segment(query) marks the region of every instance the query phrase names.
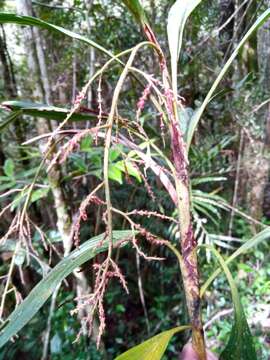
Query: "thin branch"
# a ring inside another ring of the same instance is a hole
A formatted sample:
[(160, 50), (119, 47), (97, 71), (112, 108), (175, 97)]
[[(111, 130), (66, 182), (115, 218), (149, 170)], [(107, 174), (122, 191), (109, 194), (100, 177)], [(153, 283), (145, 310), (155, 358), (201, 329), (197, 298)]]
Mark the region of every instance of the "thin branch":
[(3, 315), (4, 308), (5, 304), (6, 297), (10, 283), (12, 274), (14, 269), (15, 264), (15, 260), (17, 253), (18, 250), (20, 246), (20, 242), (17, 242), (12, 258), (7, 276), (5, 287), (3, 292), (0, 307), (0, 319), (2, 319)]
[(140, 257), (137, 251), (136, 254), (136, 263), (138, 282), (138, 288), (141, 302), (145, 318), (145, 320), (147, 328), (148, 335), (150, 335), (150, 326), (148, 314), (147, 308), (146, 306), (144, 292), (142, 282), (142, 278), (140, 268)]
[(206, 323), (205, 322), (204, 328), (205, 332), (214, 322), (222, 317), (232, 314), (234, 310), (233, 308), (229, 309), (225, 309), (221, 311), (216, 314)]
[(233, 198), (232, 205), (233, 208), (232, 209), (230, 218), (229, 227), (228, 236), (231, 236), (232, 234), (233, 224), (235, 212), (235, 209), (237, 205), (237, 197), (238, 193), (240, 176), (241, 172), (241, 165), (243, 148), (244, 140), (244, 133), (242, 129), (240, 132), (240, 137), (238, 153), (237, 165), (236, 170), (236, 174), (235, 181)]

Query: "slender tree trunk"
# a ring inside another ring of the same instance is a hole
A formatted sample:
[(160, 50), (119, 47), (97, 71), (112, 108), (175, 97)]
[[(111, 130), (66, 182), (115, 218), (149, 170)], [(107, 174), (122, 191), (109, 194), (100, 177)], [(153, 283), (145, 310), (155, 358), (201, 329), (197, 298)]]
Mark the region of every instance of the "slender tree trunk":
[[(10, 58), (7, 46), (6, 37), (5, 32), (3, 26), (0, 26), (1, 33), (0, 34), (0, 62), (2, 66), (2, 72), (4, 83), (4, 95), (10, 100), (17, 98), (17, 87), (14, 73), (13, 64)], [(24, 128), (20, 118), (15, 123), (11, 125), (11, 133), (15, 138), (18, 145), (24, 142), (25, 138), (24, 133)], [(17, 155), (23, 158), (25, 154), (23, 150), (20, 148)]]
[[(24, 38), (27, 51), (27, 59), (28, 67), (31, 72), (31, 78), (33, 83), (34, 97), (40, 101), (44, 98), (44, 94), (39, 73), (38, 62), (35, 48), (34, 39), (34, 35), (32, 27), (24, 27), (23, 32)], [(33, 16), (32, 10), (32, 6), (31, 1), (25, 0), (16, 0), (16, 5), (18, 14), (29, 16)]]
[(41, 81), (44, 91), (44, 96), (45, 102), (49, 105), (53, 104), (52, 103), (51, 92), (51, 87), (49, 78), (47, 68), (44, 51), (43, 46), (42, 39), (40, 31), (37, 27), (33, 27), (33, 32), (35, 44), (37, 56), (39, 68), (40, 69)]
[[(37, 28), (25, 29), (25, 41), (28, 53), (28, 65), (30, 72), (32, 69), (32, 76), (35, 80), (35, 94), (38, 99), (48, 104), (52, 104), (51, 93), (51, 89), (42, 42), (41, 34)], [(59, 166), (55, 164), (48, 174), (48, 180), (53, 196), (55, 209), (57, 217), (57, 227), (62, 239), (64, 251), (64, 256), (68, 255), (72, 247), (71, 228), (71, 219), (65, 199), (63, 190), (61, 186), (61, 172)], [(58, 287), (53, 295), (51, 305), (45, 337), (42, 358), (43, 360), (48, 359), (49, 343), (51, 328), (51, 320), (55, 310)], [(34, 14), (31, 0), (17, 0), (17, 9), (20, 14), (28, 16), (33, 16)], [(49, 121), (39, 118), (36, 125), (38, 134), (42, 134), (47, 133), (57, 125)], [(40, 149), (43, 154), (44, 144), (40, 144)]]
[(7, 48), (5, 34), (3, 26), (1, 26), (0, 43), (0, 60), (2, 65), (3, 71), (4, 86), (7, 96), (11, 99), (13, 99), (17, 97), (17, 90), (13, 67), (12, 63), (11, 63)]
[[(13, 158), (24, 158), (25, 154), (24, 150), (20, 146), (25, 140), (25, 135), (24, 126), (20, 118), (13, 123), (9, 126), (9, 133), (6, 138), (1, 134), (0, 139), (0, 168), (4, 165), (5, 159), (11, 156)], [(9, 55), (4, 27), (1, 24), (0, 29), (0, 62), (1, 66), (0, 68), (2, 75), (4, 85), (3, 94), (6, 99), (12, 100), (17, 98), (17, 89), (14, 71), (13, 64)], [(10, 213), (5, 212), (3, 216), (4, 221), (7, 226), (12, 221), (12, 217)], [(6, 153), (6, 143), (10, 141), (11, 140), (14, 145), (12, 148), (12, 154)], [(26, 165), (29, 162), (26, 160), (22, 160), (22, 163)], [(2, 169), (0, 170), (0, 174), (3, 175)], [(2, 204), (4, 208), (5, 200)], [(4, 222), (3, 225), (4, 228)]]
[[(32, 29), (26, 29), (25, 35), (28, 53), (28, 66), (32, 71), (37, 84), (36, 89), (36, 94), (40, 100), (48, 104), (51, 104), (51, 90), (45, 56), (42, 44), (42, 37), (37, 27)], [(70, 233), (71, 222), (71, 218), (68, 212), (68, 207), (65, 200), (63, 190), (60, 185), (61, 179), (61, 172), (59, 167), (55, 165), (48, 174), (48, 178), (52, 193), (53, 193), (54, 203), (57, 216), (57, 227), (62, 238), (64, 249), (64, 254), (66, 255), (70, 252), (72, 244)], [(17, 11), (23, 15), (34, 16), (31, 0), (17, 0)], [(38, 119), (37, 126), (37, 130), (39, 134), (48, 133), (55, 125), (53, 122), (51, 123), (43, 119)], [(42, 144), (41, 146), (41, 151), (43, 151)]]
[[(89, 79), (90, 77), (91, 79), (94, 74), (95, 70), (95, 60), (96, 56), (94, 47), (90, 47), (88, 54), (88, 61), (89, 75)], [(85, 5), (86, 9), (86, 17), (88, 30), (88, 34), (89, 38), (91, 36), (92, 28), (92, 23), (90, 14), (93, 3), (93, 0), (84, 0)], [(88, 93), (88, 107), (92, 109), (93, 103), (92, 105), (93, 99), (93, 92), (91, 88)]]
[[(270, 139), (270, 106), (263, 106), (257, 114), (257, 124), (260, 128), (263, 135), (259, 138), (257, 138), (252, 141), (247, 141), (245, 148), (244, 166), (248, 181), (247, 180), (246, 195), (247, 207), (250, 211), (250, 215), (255, 219), (260, 220), (263, 214), (262, 212), (266, 185), (268, 184), (270, 164), (269, 161)], [(259, 82), (262, 93), (262, 101), (270, 97), (270, 21), (268, 21), (258, 30), (257, 39), (257, 53), (259, 73)], [(270, 0), (264, 0), (265, 7), (270, 7)]]
[[(35, 27), (31, 32), (27, 32), (27, 38), (29, 55), (29, 68), (33, 70), (38, 81), (37, 96), (48, 104), (52, 104), (51, 87), (46, 64), (46, 59), (43, 47), (43, 41), (40, 31)], [(72, 239), (71, 228), (72, 222), (62, 187), (61, 186), (61, 169), (56, 165), (53, 166), (48, 175), (49, 182), (53, 196), (55, 208), (57, 216), (57, 228), (62, 238), (64, 250), (64, 256), (68, 255), (72, 246)], [(74, 274), (76, 281), (76, 287), (77, 297), (80, 297), (89, 293), (90, 291), (86, 277), (84, 273), (75, 270)], [(53, 297), (51, 305), (50, 316), (48, 323), (46, 332), (42, 358), (44, 360), (48, 357), (49, 340), (51, 328), (51, 319), (55, 308), (58, 289), (57, 290)], [(22, 15), (34, 16), (31, 0), (17, 0), (18, 10)], [(55, 128), (55, 122), (48, 123), (43, 119), (39, 119), (37, 127), (38, 134), (43, 134), (49, 132), (50, 128)], [(94, 322), (93, 339), (95, 340), (98, 335), (98, 325), (96, 321)], [(90, 63), (90, 74), (92, 76), (94, 60), (94, 56), (91, 52)], [(81, 319), (86, 315), (85, 311), (80, 311), (79, 318)], [(104, 345), (101, 343), (101, 349), (104, 350)], [(105, 352), (103, 355), (104, 359), (106, 358)], [(60, 94), (62, 90), (60, 89)]]
[(220, 46), (219, 46), (221, 51), (225, 55), (234, 35), (234, 18), (233, 18), (228, 22), (235, 10), (235, 5), (234, 0), (220, 0), (219, 3), (220, 12), (219, 19), (219, 27), (221, 27), (222, 28), (219, 33)]

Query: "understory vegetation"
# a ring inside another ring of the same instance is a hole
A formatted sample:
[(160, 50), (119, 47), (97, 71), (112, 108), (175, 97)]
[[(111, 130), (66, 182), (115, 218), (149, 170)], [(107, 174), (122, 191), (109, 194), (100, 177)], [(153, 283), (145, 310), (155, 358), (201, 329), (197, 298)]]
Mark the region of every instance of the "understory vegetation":
[(270, 117), (270, 0), (165, 0), (48, 0), (0, 0), (0, 340), (0, 359), (45, 359), (186, 360), (182, 347), (191, 341), (191, 350), (199, 360), (209, 359), (208, 350), (221, 360), (243, 360), (270, 359), (270, 269), (269, 265), (270, 209), (269, 157)]

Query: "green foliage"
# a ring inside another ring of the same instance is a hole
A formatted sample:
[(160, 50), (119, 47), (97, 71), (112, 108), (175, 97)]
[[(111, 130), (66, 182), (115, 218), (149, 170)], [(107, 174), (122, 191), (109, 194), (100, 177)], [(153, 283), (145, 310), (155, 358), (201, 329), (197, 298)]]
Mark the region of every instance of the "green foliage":
[(187, 19), (195, 8), (196, 8), (202, 0), (177, 0), (171, 8), (169, 13), (168, 20), (167, 31), (171, 60), (172, 82), (175, 94), (177, 94), (177, 68), (178, 60), (180, 53), (182, 45), (183, 35)]
[(228, 267), (220, 254), (212, 247), (208, 247), (216, 256), (226, 276), (230, 286), (231, 294), (234, 307), (234, 323), (230, 335), (229, 341), (222, 353), (220, 357), (221, 360), (238, 360), (236, 359), (245, 360), (256, 360), (256, 355), (252, 337), (240, 299), (240, 297), (236, 286), (230, 271)]
[(115, 360), (160, 360), (165, 352), (169, 342), (173, 335), (180, 331), (186, 330), (190, 328), (189, 326), (181, 326), (161, 333), (148, 340), (137, 346), (118, 356)]
[(148, 24), (148, 23), (144, 9), (139, 0), (123, 0), (124, 3), (129, 9), (133, 14), (138, 22), (139, 23), (140, 23), (142, 27), (143, 27)]
[[(92, 258), (97, 254), (107, 249), (108, 244), (108, 240), (104, 239), (105, 234), (101, 234), (101, 235), (94, 237), (82, 245), (78, 250), (74, 250), (71, 254), (58, 263), (54, 269), (50, 271), (48, 275), (44, 279), (40, 281), (27, 297), (6, 320), (4, 328), (2, 326), (0, 337), (0, 347), (2, 347), (9, 339), (17, 334), (33, 317), (39, 310), (47, 300), (56, 288), (59, 283), (71, 273), (75, 269), (83, 264)], [(132, 231), (113, 231), (113, 239), (115, 243), (126, 240), (132, 236)]]
[[(103, 148), (99, 147), (94, 147), (92, 138), (89, 136), (81, 140), (80, 150), (85, 156), (82, 157), (80, 154), (71, 154), (69, 164), (71, 172), (71, 177), (74, 176), (75, 177), (79, 175), (93, 175), (102, 180), (102, 164)], [(138, 170), (133, 163), (135, 152), (128, 152), (120, 146), (111, 147), (109, 157), (109, 179), (114, 181), (120, 184), (123, 184), (123, 178), (126, 177), (127, 178), (132, 177), (141, 183), (141, 178), (140, 174)], [(120, 160), (123, 156), (126, 160)]]
[(0, 24), (7, 23), (15, 23), (19, 25), (37, 26), (42, 28), (60, 33), (72, 38), (79, 40), (87, 44), (96, 48), (110, 57), (114, 56), (107, 50), (101, 46), (89, 39), (88, 38), (66, 29), (56, 25), (47, 22), (34, 17), (26, 16), (19, 16), (15, 14), (5, 13), (0, 13)]
[[(9, 116), (13, 115), (14, 119), (7, 122), (8, 119), (5, 120), (5, 126), (9, 125), (11, 121), (15, 120), (15, 116), (16, 114), (16, 119), (20, 115), (29, 115), (35, 117), (39, 117), (54, 120), (63, 121), (72, 110), (58, 107), (50, 106), (43, 104), (34, 103), (26, 101), (6, 101), (2, 103), (2, 105), (12, 110), (12, 112)], [(92, 112), (82, 113), (77, 112), (70, 117), (70, 121), (85, 121), (97, 118), (96, 117), (96, 114), (90, 113)], [(4, 126), (4, 123), (0, 128), (2, 130)]]
[(50, 341), (50, 352), (52, 360), (74, 360), (72, 359), (81, 360), (85, 360), (87, 354), (89, 360), (102, 360), (103, 356), (102, 351), (98, 350), (95, 343), (83, 336), (78, 342), (74, 342), (74, 338), (76, 337), (76, 333), (80, 330), (76, 316), (70, 316), (70, 312), (74, 309), (74, 298), (76, 294), (72, 292), (61, 291), (58, 297), (58, 307), (52, 319), (52, 335)]
[[(226, 261), (226, 266), (236, 258), (250, 249), (256, 246), (260, 243), (266, 240), (270, 240), (270, 228), (266, 228), (266, 229), (262, 231), (256, 235), (252, 238), (248, 240), (235, 251)], [(213, 273), (207, 280), (205, 284), (201, 287), (201, 296), (203, 295), (208, 287), (216, 277), (220, 274), (221, 270), (220, 268), (213, 272)]]
[[(159, 186), (160, 177), (156, 178), (150, 174), (149, 161), (156, 160), (162, 170), (170, 156), (167, 134), (159, 138), (159, 125), (155, 123), (157, 109), (152, 108), (152, 103), (143, 117), (143, 127), (151, 136), (150, 140), (141, 144), (135, 139), (134, 144), (145, 154), (146, 162), (138, 155), (138, 151), (116, 146), (109, 150), (109, 178), (112, 182), (112, 202), (117, 208), (158, 210), (162, 215), (174, 213), (168, 194)], [(192, 145), (190, 153), (193, 210), (197, 239), (201, 242), (204, 235), (207, 243), (215, 243), (223, 248), (224, 254), (230, 254), (230, 250), (238, 246), (231, 236), (232, 246), (226, 241), (231, 237), (221, 235), (226, 227), (227, 209), (225, 198), (230, 199), (230, 193), (225, 193), (224, 188), (231, 185), (231, 168), (221, 152), (235, 140), (234, 136), (221, 135), (213, 123), (214, 133), (196, 141), (197, 147)], [(94, 47), (113, 59), (113, 55), (108, 49), (121, 49), (139, 41), (140, 37), (135, 32), (119, 2), (108, 2), (106, 9), (96, 2), (93, 6), (91, 39), (100, 39), (106, 48), (102, 47), (85, 36), (66, 30), (64, 26), (85, 27), (85, 7), (76, 15), (72, 13), (76, 6), (84, 6), (80, 1), (76, 0), (73, 8), (66, 12), (60, 8), (61, 16), (50, 10), (42, 11), (41, 19), (0, 13), (0, 23), (14, 23), (35, 26), (54, 31), (57, 36), (53, 40), (47, 32), (51, 47), (64, 35)], [(150, 323), (150, 336), (172, 326), (169, 322), (178, 323), (179, 312), (183, 318), (183, 291), (179, 285), (176, 293), (170, 284), (178, 282), (178, 271), (166, 249), (155, 249), (161, 258), (169, 259), (165, 262), (145, 263), (140, 268)], [(0, 337), (1, 346), (19, 331), (36, 314), (49, 297), (57, 285), (76, 267), (91, 259), (98, 253), (106, 250), (106, 241), (98, 248), (102, 235), (86, 242), (69, 256), (57, 264), (8, 318)], [(256, 359), (251, 336), (235, 284), (226, 265), (270, 237), (269, 227), (241, 246), (224, 261), (217, 253), (221, 267), (212, 274), (211, 268), (205, 276), (207, 280), (201, 291), (202, 296), (211, 283), (223, 270), (228, 277), (235, 309), (235, 318), (228, 345), (222, 354), (222, 359)], [(70, 209), (74, 206), (71, 200), (79, 201), (98, 179), (102, 179), (103, 148), (95, 145), (89, 136), (82, 139), (78, 153), (72, 153), (62, 169), (64, 174), (61, 184), (67, 199), (71, 193)], [(201, 1), (179, 1), (175, 2), (169, 13), (168, 34), (171, 59), (173, 90), (177, 93), (177, 77), (183, 77), (186, 72), (192, 79), (199, 78), (198, 93), (208, 81), (198, 61), (190, 58), (189, 48), (181, 50), (184, 32), (188, 18)], [(121, 352), (146, 336), (146, 332), (137, 330), (144, 328), (146, 320), (142, 314), (142, 306), (139, 302), (132, 305), (139, 314), (134, 325), (135, 316), (130, 309), (130, 299), (119, 300), (122, 294), (114, 288), (108, 290), (107, 300), (109, 307), (106, 314), (110, 318), (106, 345), (109, 355)], [(51, 349), (52, 359), (84, 359), (86, 353), (95, 360), (100, 358), (99, 354), (85, 345), (85, 337), (74, 353), (71, 344), (78, 330), (76, 321), (68, 323), (71, 303), (65, 306), (74, 296), (65, 294), (61, 300), (63, 304), (57, 309), (52, 328)], [(205, 99), (195, 112), (191, 107), (183, 107), (179, 112), (180, 126), (190, 145), (202, 114), (210, 101), (219, 113), (218, 99), (241, 87), (245, 80), (214, 95), (217, 88), (231, 64), (255, 30), (269, 18), (270, 13), (268, 9), (248, 31), (223, 67)], [(13, 111), (0, 125), (0, 130), (7, 129), (21, 115), (26, 115), (62, 121), (69, 113), (69, 109), (28, 102), (12, 101), (3, 103)], [(161, 359), (172, 336), (181, 328), (176, 328), (161, 333), (120, 355), (116, 359)], [(18, 159), (7, 158), (4, 163), (0, 191), (17, 190), (19, 182), (26, 177), (29, 186), (28, 174), (17, 172)], [(144, 216), (139, 223), (154, 234), (174, 237), (179, 229), (173, 221), (170, 227), (169, 222)], [(206, 11), (202, 2), (202, 12), (194, 15), (194, 21), (186, 33), (190, 40), (199, 29), (209, 31), (209, 23), (213, 24), (214, 12)], [(61, 74), (68, 59), (70, 68), (74, 50), (79, 60), (73, 75), (80, 75), (80, 84), (88, 75), (88, 69), (79, 56), (86, 50), (70, 46), (58, 69)], [(129, 120), (135, 116), (130, 109), (138, 95), (131, 78), (123, 92), (123, 101), (117, 105)], [(134, 273), (139, 272), (131, 255), (127, 250), (124, 254), (123, 266), (130, 281), (132, 297), (139, 298)], [(143, 27), (149, 24), (140, 1), (123, 1)], [(113, 69), (107, 80), (102, 79), (108, 88), (104, 97), (104, 108), (108, 107), (111, 92), (119, 75), (118, 69)], [(33, 203), (46, 196), (49, 190), (46, 181), (42, 180), (42, 187), (33, 191), (29, 203)], [(11, 217), (25, 199), (28, 190), (22, 189), (18, 195), (12, 195)], [(143, 175), (136, 166), (144, 162), (144, 175), (158, 201), (151, 203), (142, 181)], [(26, 251), (20, 247), (13, 259), (17, 267), (26, 267)], [(264, 274), (260, 274), (260, 278), (254, 286), (260, 297), (268, 290)], [(97, 113), (73, 113), (71, 120), (80, 121), (97, 118)], [(171, 1), (152, 10), (158, 19), (164, 17)], [(153, 73), (148, 67), (152, 60), (148, 53), (139, 60), (145, 73)], [(247, 237), (246, 224), (238, 222), (234, 235)], [(224, 342), (230, 330), (230, 325), (225, 319), (220, 338)], [(90, 226), (104, 229), (104, 224), (100, 225), (100, 215), (95, 214)], [(184, 64), (182, 73), (177, 75), (177, 67), (181, 51)], [(14, 251), (16, 242), (7, 240), (4, 251)], [(115, 215), (113, 224), (117, 228), (125, 228), (125, 224)], [(163, 151), (163, 157), (153, 151), (151, 142)], [(176, 358), (180, 346), (171, 345), (171, 352)], [(58, 246), (62, 240), (56, 231), (53, 242)], [(36, 335), (31, 333), (25, 341), (32, 345)], [(160, 42), (167, 56), (164, 35), (160, 34)], [(81, 228), (84, 239), (89, 229), (89, 223)], [(113, 232), (121, 238), (132, 234), (129, 232)], [(211, 72), (216, 73), (215, 62), (210, 59)], [(253, 270), (243, 263), (241, 269), (248, 273)], [(95, 62), (99, 65), (105, 60), (97, 54)], [(152, 255), (152, 246), (141, 247)], [(79, 181), (73, 188), (66, 180)], [(133, 177), (133, 181), (126, 181), (123, 187), (123, 178)], [(33, 169), (34, 161), (31, 157), (29, 167)], [(203, 265), (206, 259), (201, 255), (200, 260)], [(56, 49), (49, 59), (53, 62)], [(222, 280), (217, 279), (222, 286), (227, 287)], [(38, 238), (38, 251), (42, 246)], [(173, 308), (174, 303), (182, 306)], [(205, 227), (203, 220), (209, 220)], [(152, 269), (155, 276), (149, 274)], [(242, 289), (248, 293), (251, 289)], [(132, 312), (133, 319), (128, 318)], [(224, 196), (218, 195), (221, 190)], [(42, 314), (43, 320), (47, 314)]]
[(5, 162), (3, 169), (5, 174), (8, 178), (14, 178), (14, 170), (15, 166), (13, 160), (11, 159), (7, 159)]
[(211, 87), (208, 93), (199, 109), (197, 109), (192, 118), (189, 124), (187, 139), (187, 147), (189, 148), (195, 131), (197, 127), (203, 113), (208, 104), (211, 100), (213, 95), (224, 76), (226, 74), (234, 60), (237, 56), (241, 49), (254, 33), (260, 27), (267, 21), (270, 16), (270, 8), (261, 15), (249, 29), (237, 46), (225, 64), (220, 71), (218, 76)]
[(187, 145), (189, 149), (195, 131), (198, 126), (201, 117), (206, 107), (210, 101), (220, 82), (229, 69), (232, 63), (238, 54), (241, 49), (257, 29), (263, 25), (267, 21), (270, 16), (270, 9), (268, 9), (260, 16), (250, 28), (247, 32), (243, 38), (239, 43), (229, 58), (226, 63), (222, 68), (219, 74), (208, 93), (199, 109), (195, 113), (190, 122), (188, 131), (187, 140)]
[(4, 118), (3, 122), (1, 122), (0, 127), (0, 132), (7, 127), (13, 122), (21, 115), (22, 115), (22, 111), (20, 109), (19, 111), (15, 111), (10, 114)]

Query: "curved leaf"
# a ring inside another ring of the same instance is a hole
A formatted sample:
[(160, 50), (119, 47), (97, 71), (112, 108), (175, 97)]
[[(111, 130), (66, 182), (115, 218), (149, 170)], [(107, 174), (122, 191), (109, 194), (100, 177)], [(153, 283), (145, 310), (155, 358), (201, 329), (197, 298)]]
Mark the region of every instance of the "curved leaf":
[[(35, 271), (36, 271), (44, 276), (48, 274), (48, 273), (51, 269), (49, 265), (41, 260), (36, 255), (32, 253), (28, 254), (27, 253), (25, 249), (21, 248), (20, 251), (23, 251), (25, 254), (25, 256), (30, 255), (31, 258), (35, 260), (39, 266), (40, 268), (36, 269), (35, 267)], [(14, 239), (8, 239), (6, 242), (0, 245), (0, 253), (3, 252), (11, 252), (13, 253), (16, 247), (16, 240)], [(29, 266), (33, 266), (32, 262), (30, 262)]]
[(195, 131), (198, 125), (200, 119), (206, 107), (211, 100), (214, 93), (220, 82), (228, 70), (234, 60), (243, 46), (249, 39), (256, 30), (265, 23), (270, 16), (270, 9), (267, 9), (256, 21), (251, 27), (235, 49), (226, 63), (221, 70), (219, 74), (208, 93), (203, 102), (201, 106), (195, 111), (194, 115), (190, 121), (187, 136), (187, 149), (189, 149)]
[(123, 0), (123, 3), (127, 6), (130, 11), (134, 16), (139, 24), (143, 27), (148, 24), (148, 21), (143, 8), (139, 0)]
[(13, 178), (14, 176), (15, 165), (13, 160), (10, 158), (8, 158), (5, 162), (3, 168), (5, 175), (10, 178)]
[(255, 360), (257, 359), (252, 337), (240, 299), (240, 297), (236, 286), (230, 271), (226, 263), (222, 257), (216, 249), (210, 246), (201, 245), (212, 251), (217, 258), (226, 276), (230, 286), (232, 299), (234, 306), (234, 323), (230, 335), (229, 341), (226, 347), (223, 351), (220, 357), (220, 360)]
[(179, 55), (181, 50), (183, 35), (184, 30), (186, 22), (188, 18), (192, 12), (199, 4), (203, 0), (177, 0), (171, 8), (169, 12), (168, 18), (167, 29), (167, 33), (171, 58), (172, 84), (173, 90), (176, 96), (177, 94), (177, 66)]
[(209, 176), (207, 177), (200, 177), (191, 179), (191, 183), (193, 186), (205, 183), (209, 183), (216, 182), (226, 181), (228, 179), (225, 177), (219, 177), (213, 176)]
[(49, 23), (37, 18), (29, 16), (22, 16), (11, 13), (5, 13), (1, 12), (0, 15), (0, 23), (15, 23), (21, 25), (37, 26), (47, 30), (51, 30), (56, 32), (61, 33), (74, 39), (76, 39), (86, 43), (91, 46), (99, 50), (104, 53), (110, 57), (114, 57), (112, 53), (103, 47), (91, 40), (84, 36), (83, 36), (59, 26)]
[[(225, 261), (226, 265), (227, 265), (240, 255), (242, 254), (253, 247), (266, 240), (270, 240), (270, 227), (268, 227), (247, 241), (241, 246)], [(214, 271), (212, 275), (208, 278), (204, 285), (202, 287), (201, 286), (200, 297), (202, 297), (209, 286), (216, 277), (221, 273), (221, 269), (219, 267), (218, 269)]]
[(144, 9), (139, 0), (122, 0), (127, 7), (134, 16), (136, 20), (141, 26), (148, 41), (155, 44), (155, 45), (159, 47), (157, 40), (153, 31), (147, 19)]
[[(12, 337), (26, 325), (44, 304), (56, 288), (58, 284), (78, 267), (91, 259), (97, 254), (104, 251), (108, 246), (108, 242), (105, 238), (105, 233), (92, 238), (84, 243), (77, 249), (70, 253), (71, 254), (59, 262), (48, 274), (48, 275), (37, 284), (26, 298), (11, 314), (6, 320), (6, 324), (0, 333), (0, 348)], [(132, 236), (133, 232), (128, 230), (129, 231), (113, 231), (113, 239), (114, 243), (126, 240)]]
[(15, 111), (8, 115), (0, 125), (0, 132), (4, 129), (11, 123), (17, 119), (21, 114), (22, 116), (22, 112), (20, 109), (19, 111)]
[[(59, 107), (51, 106), (39, 103), (35, 103), (26, 101), (11, 100), (13, 101), (6, 101), (1, 104), (2, 106), (15, 112), (20, 112), (19, 115), (23, 114), (32, 116), (45, 118), (62, 121), (65, 119), (68, 114), (70, 114), (71, 110)], [(85, 112), (75, 113), (72, 115), (70, 120), (76, 121), (80, 121), (92, 119), (96, 119), (98, 115), (96, 112), (87, 109)], [(0, 126), (0, 131), (2, 128)]]
[(167, 331), (161, 333), (134, 347), (122, 354), (115, 358), (115, 360), (160, 360), (165, 352), (169, 342), (171, 340), (172, 336), (179, 332), (190, 328), (190, 326), (180, 326)]

